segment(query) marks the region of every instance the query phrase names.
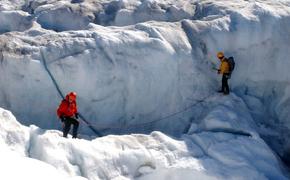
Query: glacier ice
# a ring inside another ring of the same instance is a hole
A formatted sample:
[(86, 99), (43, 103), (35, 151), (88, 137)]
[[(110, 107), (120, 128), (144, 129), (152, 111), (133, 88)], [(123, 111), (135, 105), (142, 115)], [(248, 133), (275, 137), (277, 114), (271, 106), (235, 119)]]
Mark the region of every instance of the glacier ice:
[[(279, 163), (273, 153), (265, 143), (259, 136), (243, 136), (235, 134), (222, 132), (212, 132), (208, 130), (183, 135), (179, 138), (172, 138), (160, 132), (154, 131), (148, 135), (140, 134), (123, 135), (121, 136), (111, 135), (99, 138), (93, 138), (89, 140), (81, 139), (69, 139), (61, 137), (61, 132), (56, 130), (44, 130), (32, 125), (28, 127), (21, 125), (9, 111), (0, 108), (0, 119), (1, 123), (0, 130), (1, 142), (0, 140), (1, 153), (1, 160), (0, 167), (6, 171), (0, 173), (0, 179), (16, 179), (20, 177), (25, 177), (31, 179), (53, 177), (57, 179), (148, 179), (156, 178), (161, 179), (168, 177), (171, 179), (178, 179), (182, 176), (186, 179), (198, 178), (208, 179), (286, 179), (279, 167)], [(19, 141), (19, 137), (23, 137), (25, 133), (25, 139)], [(252, 131), (247, 128), (243, 131)], [(15, 174), (15, 170), (21, 170)], [(50, 176), (46, 176), (49, 172)]]
[[(266, 1), (230, 1), (218, 0), (192, 1), (124, 0), (114, 1), (108, 0), (94, 1), (46, 0), (34, 1), (15, 0), (11, 1), (3, 0), (0, 4), (0, 48), (0, 106), (12, 111), (20, 122), (26, 125), (34, 124), (43, 129), (61, 129), (54, 111), (61, 99), (44, 66), (46, 64), (63, 93), (75, 90), (79, 95), (78, 100), (80, 111), (94, 126), (105, 134), (150, 133), (158, 130), (180, 139), (185, 134), (195, 137), (196, 133), (215, 138), (216, 134), (226, 133), (232, 136), (241, 136), (262, 137), (281, 156), (286, 157), (289, 150), (290, 107), (289, 74), (289, 59), (288, 54), (290, 35), (290, 6), (288, 0)], [(233, 93), (230, 97), (221, 97), (215, 94), (220, 84), (220, 79), (211, 68), (219, 66), (214, 54), (220, 50), (225, 52), (227, 56), (235, 56), (237, 66), (230, 82)], [(17, 136), (6, 134), (2, 138), (15, 138), (14, 150), (25, 152), (23, 148), (27, 142), (27, 131), (35, 132), (36, 141), (39, 137), (38, 127), (23, 131)], [(152, 173), (152, 166), (140, 168), (140, 172), (150, 172), (147, 178), (163, 177), (171, 173), (165, 169), (159, 174)], [(227, 159), (213, 150), (211, 154), (224, 163), (237, 163), (235, 159)], [(94, 135), (83, 122), (80, 132), (89, 136)], [(67, 172), (78, 174), (81, 170), (74, 166), (66, 166)], [(220, 177), (216, 174), (198, 174), (203, 178)], [(176, 174), (182, 173), (190, 175), (193, 173), (185, 170), (177, 171)], [(253, 177), (263, 178), (263, 175), (253, 173)], [(157, 123), (149, 123), (155, 119)], [(273, 174), (265, 177), (275, 177)], [(262, 167), (257, 171), (264, 171)]]

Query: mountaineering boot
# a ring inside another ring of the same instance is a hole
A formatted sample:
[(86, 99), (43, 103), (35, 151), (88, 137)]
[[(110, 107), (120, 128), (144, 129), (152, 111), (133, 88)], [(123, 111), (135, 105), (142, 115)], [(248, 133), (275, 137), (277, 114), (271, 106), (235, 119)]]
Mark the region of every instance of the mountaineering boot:
[(225, 95), (229, 95), (231, 93), (227, 92), (222, 93)]

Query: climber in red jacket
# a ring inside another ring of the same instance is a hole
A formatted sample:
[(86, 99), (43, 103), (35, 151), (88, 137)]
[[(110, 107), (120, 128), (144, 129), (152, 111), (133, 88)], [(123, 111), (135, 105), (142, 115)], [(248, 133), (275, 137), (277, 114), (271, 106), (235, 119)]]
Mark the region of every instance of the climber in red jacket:
[(77, 138), (77, 131), (79, 126), (78, 115), (77, 105), (76, 100), (77, 95), (75, 92), (71, 92), (66, 95), (65, 99), (63, 99), (57, 110), (57, 114), (58, 116), (61, 120), (63, 124), (63, 137), (67, 137), (68, 132), (69, 133), (71, 125), (73, 125), (73, 138)]

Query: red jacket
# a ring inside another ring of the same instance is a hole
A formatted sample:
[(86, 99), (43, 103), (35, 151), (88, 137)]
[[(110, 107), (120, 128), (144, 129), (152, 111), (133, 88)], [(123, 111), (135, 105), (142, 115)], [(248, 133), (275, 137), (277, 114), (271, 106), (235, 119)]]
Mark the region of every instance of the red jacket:
[(68, 96), (65, 96), (67, 97), (63, 100), (62, 101), (57, 110), (57, 113), (58, 117), (64, 116), (67, 117), (72, 117), (78, 112), (77, 110), (77, 106), (76, 101), (74, 101), (70, 103), (69, 104)]

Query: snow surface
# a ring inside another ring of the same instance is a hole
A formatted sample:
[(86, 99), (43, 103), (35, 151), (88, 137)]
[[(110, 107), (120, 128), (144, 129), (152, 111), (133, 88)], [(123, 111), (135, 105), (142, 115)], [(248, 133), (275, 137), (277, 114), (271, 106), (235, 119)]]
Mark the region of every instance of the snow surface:
[[(61, 138), (61, 131), (51, 130), (44, 130), (32, 125), (28, 127), (21, 125), (9, 111), (0, 108), (0, 133), (1, 161), (0, 166), (1, 170), (0, 179), (39, 179), (53, 178), (60, 179), (84, 179), (80, 177), (91, 179), (181, 179), (195, 179), (286, 179), (279, 167), (279, 163), (273, 153), (261, 138), (255, 135), (249, 136), (238, 135), (230, 132), (226, 133), (222, 132), (210, 132), (214, 129), (209, 129), (195, 133), (190, 133), (177, 139), (156, 131), (148, 135), (138, 134), (125, 135), (121, 136), (110, 135), (105, 137), (88, 140), (81, 139)], [(211, 128), (215, 128), (214, 119)]]
[[(140, 178), (158, 178), (167, 177), (178, 178), (180, 174), (208, 179), (215, 178), (219, 179), (240, 177), (246, 173), (258, 178), (276, 178), (282, 176), (273, 154), (259, 137), (260, 136), (281, 156), (285, 158), (290, 151), (290, 110), (290, 77), (288, 70), (290, 66), (288, 54), (290, 45), (290, 1), (286, 0), (253, 1), (223, 0), (192, 0), (188, 1), (180, 0), (121, 0), (117, 1), (105, 0), (96, 1), (90, 0), (12, 0), (1, 0), (0, 5), (0, 106), (13, 112), (19, 121), (27, 126), (34, 124), (43, 129), (61, 129), (60, 124), (55, 115), (55, 111), (61, 99), (51, 78), (46, 70), (46, 66), (55, 79), (62, 93), (77, 91), (80, 111), (93, 126), (104, 134), (146, 133), (151, 135), (140, 135), (152, 139), (156, 130), (177, 137), (179, 143), (185, 143), (185, 136), (190, 136), (204, 151), (208, 151), (207, 145), (202, 145), (206, 139), (211, 139), (209, 144), (217, 144), (208, 155), (224, 164), (234, 164), (241, 160), (245, 171), (229, 170), (218, 164), (208, 167), (203, 164), (207, 173), (202, 173), (196, 168), (192, 171), (178, 168), (172, 169), (162, 165), (163, 169), (156, 173), (147, 167), (142, 168)], [(14, 151), (21, 152), (21, 156), (30, 156), (27, 149), (30, 140), (41, 143), (38, 139), (47, 136), (45, 142), (54, 147), (54, 141), (61, 142), (58, 131), (46, 131), (33, 126), (27, 127), (16, 125), (17, 130), (6, 129), (0, 143), (11, 136), (4, 134), (11, 131), (16, 142), (8, 146)], [(227, 56), (235, 56), (236, 68), (229, 83), (234, 93), (226, 98), (215, 94), (220, 85), (220, 79), (212, 68), (219, 65), (215, 55), (217, 51), (224, 51)], [(30, 150), (35, 158), (49, 163), (56, 167), (58, 163), (66, 174), (89, 177), (90, 172), (84, 172), (74, 164), (81, 163), (83, 159), (70, 161), (71, 156), (66, 154), (66, 150), (59, 152), (67, 158), (46, 154), (47, 149)], [(118, 177), (133, 178), (139, 176), (130, 165), (134, 166), (129, 162), (124, 166), (130, 170), (123, 170), (121, 165), (108, 165), (122, 170), (108, 170), (116, 174), (95, 175), (96, 178)], [(82, 122), (80, 132), (89, 136), (95, 135), (88, 128), (86, 124)], [(253, 157), (259, 159), (267, 159), (265, 163), (251, 164), (247, 161)], [(124, 138), (124, 142), (130, 139), (138, 139), (135, 135), (117, 136), (111, 139)], [(247, 150), (234, 150), (237, 144)], [(265, 169), (278, 168), (266, 174)], [(242, 138), (255, 138), (248, 141)], [(258, 146), (250, 151), (251, 146)], [(232, 152), (236, 157), (231, 159)], [(76, 140), (82, 142), (92, 143), (82, 140)], [(104, 138), (109, 141), (110, 136)], [(66, 143), (71, 140), (62, 140)], [(252, 152), (247, 156), (248, 151)]]
[(20, 179), (30, 179), (32, 180), (43, 179), (47, 180), (52, 178), (62, 180), (81, 180), (84, 178), (76, 176), (72, 178), (65, 174), (61, 174), (56, 168), (44, 162), (35, 159), (29, 158), (28, 152), (30, 148), (31, 139), (30, 132), (30, 128), (23, 126), (17, 122), (14, 116), (10, 112), (0, 108), (0, 127), (1, 131), (0, 136), (0, 147), (1, 151), (0, 156), (1, 160), (0, 167), (1, 168), (0, 179), (9, 179), (13, 180)]

